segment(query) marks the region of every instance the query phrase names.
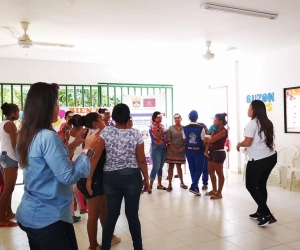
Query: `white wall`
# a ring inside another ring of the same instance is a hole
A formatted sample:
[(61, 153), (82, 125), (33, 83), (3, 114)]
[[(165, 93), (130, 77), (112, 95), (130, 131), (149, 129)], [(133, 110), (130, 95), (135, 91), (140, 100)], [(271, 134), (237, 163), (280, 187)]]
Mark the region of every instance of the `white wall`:
[[(126, 65), (114, 65), (64, 62), (44, 61), (9, 59), (0, 59), (0, 83), (33, 83), (38, 81), (53, 82), (64, 84), (96, 84), (99, 82), (122, 83), (157, 84), (174, 84), (174, 112), (181, 113), (184, 119), (184, 123), (188, 122), (187, 116), (190, 110), (195, 109), (199, 112), (199, 119), (203, 120), (206, 122), (211, 122), (207, 117), (213, 116), (207, 113), (208, 86), (212, 84), (214, 78), (223, 74), (212, 74), (211, 67), (200, 59), (199, 62), (193, 62), (177, 64), (171, 62), (167, 63), (164, 62), (152, 64), (139, 64), (129, 63)], [(225, 85), (223, 80), (222, 85)]]
[[(100, 82), (128, 83), (161, 84), (174, 84), (174, 112), (182, 115), (184, 124), (188, 124), (188, 113), (194, 109), (198, 111), (199, 115), (199, 121), (206, 123), (209, 127), (213, 122), (210, 118), (216, 115), (211, 113), (210, 104), (212, 102), (218, 101), (211, 93), (209, 86), (215, 87), (220, 86), (229, 86), (229, 102), (230, 135), (231, 141), (236, 141), (237, 132), (236, 119), (236, 105), (232, 98), (235, 95), (236, 89), (234, 70), (234, 65), (231, 63), (215, 60), (207, 62), (199, 58), (199, 61), (183, 61), (179, 63), (169, 62), (162, 62), (137, 64), (130, 62), (125, 65), (114, 65), (64, 62), (8, 59), (0, 59), (0, 83), (33, 83), (38, 81), (53, 82), (61, 84), (96, 84)], [(230, 153), (230, 158), (232, 162), (231, 168), (236, 168), (237, 157), (236, 153), (233, 149)], [(217, 112), (224, 112), (222, 110)]]
[(300, 134), (284, 133), (284, 111), (283, 88), (288, 87), (300, 86), (300, 72), (299, 68), (300, 62), (300, 46), (297, 47), (289, 48), (278, 52), (263, 56), (249, 58), (249, 59), (240, 63), (240, 76), (239, 80), (240, 84), (240, 130), (240, 135), (242, 135), (243, 129), (249, 120), (247, 116), (247, 110), (249, 105), (246, 101), (246, 96), (249, 95), (263, 93), (274, 92), (275, 96), (275, 101), (272, 105), (273, 110), (267, 114), (274, 125), (275, 129), (276, 142), (275, 140), (276, 148), (278, 149), (284, 146), (293, 145), (300, 147)]

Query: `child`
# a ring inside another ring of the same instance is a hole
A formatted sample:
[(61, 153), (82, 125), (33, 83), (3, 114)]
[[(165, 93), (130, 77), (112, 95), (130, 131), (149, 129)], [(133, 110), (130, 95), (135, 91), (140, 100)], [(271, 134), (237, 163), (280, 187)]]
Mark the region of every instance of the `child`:
[[(213, 136), (215, 132), (218, 128), (217, 126), (213, 125), (212, 125), (209, 127), (210, 128), (205, 130), (206, 134), (206, 137), (211, 137), (209, 138), (213, 137)], [(204, 155), (209, 158), (210, 158), (208, 151), (209, 151), (209, 144), (207, 144), (206, 147)]]

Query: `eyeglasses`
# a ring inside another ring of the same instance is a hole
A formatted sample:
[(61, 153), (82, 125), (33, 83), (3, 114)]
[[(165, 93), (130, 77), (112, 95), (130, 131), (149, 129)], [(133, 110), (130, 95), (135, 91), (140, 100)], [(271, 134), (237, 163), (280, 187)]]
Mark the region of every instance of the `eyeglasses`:
[(59, 85), (56, 83), (52, 83), (50, 84), (55, 90), (59, 90)]

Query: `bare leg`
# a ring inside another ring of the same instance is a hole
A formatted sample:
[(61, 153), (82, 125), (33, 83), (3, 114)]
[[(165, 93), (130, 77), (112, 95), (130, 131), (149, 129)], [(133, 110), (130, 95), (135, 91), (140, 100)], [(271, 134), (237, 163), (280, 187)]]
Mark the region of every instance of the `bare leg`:
[(95, 250), (98, 245), (99, 245), (97, 241), (98, 223), (99, 215), (100, 217), (101, 204), (103, 200), (103, 197), (104, 195), (100, 196), (99, 196), (89, 199), (87, 199), (87, 204), (89, 212), (88, 216), (87, 225), (87, 231), (91, 250)]
[(159, 187), (163, 185), (162, 184), (161, 181), (162, 183), (162, 178), (158, 178), (158, 185)]
[(176, 165), (178, 176), (180, 180), (180, 184), (183, 184), (184, 186), (183, 176), (182, 171), (181, 164), (176, 164)]
[[(3, 168), (4, 178), (4, 187), (2, 195), (0, 197), (0, 225), (7, 224), (5, 223), (10, 223), (10, 219), (6, 218), (7, 214), (7, 211), (12, 213), (11, 204), (11, 196), (13, 192), (15, 185), (17, 177), (18, 171), (18, 167), (10, 167), (6, 168)], [(11, 217), (12, 215), (13, 214), (8, 215)]]
[(224, 183), (225, 177), (224, 179), (223, 168), (223, 164), (219, 163), (212, 163), (214, 164), (214, 168), (216, 171), (218, 178), (218, 191), (216, 191), (220, 194), (222, 194), (222, 191)]
[(211, 191), (216, 192), (217, 192), (216, 178), (215, 173), (214, 165), (212, 161), (208, 161), (208, 170), (210, 177), (212, 185), (213, 190)]
[(153, 187), (153, 185), (154, 181), (150, 180), (150, 184), (149, 189), (152, 189)]
[(6, 218), (9, 220), (11, 220), (15, 218), (15, 213), (13, 213), (11, 205), (11, 201), (12, 195), (9, 200), (8, 207), (7, 205)]
[(174, 164), (169, 164), (168, 173), (169, 188), (170, 187), (172, 187), (172, 180), (173, 176)]

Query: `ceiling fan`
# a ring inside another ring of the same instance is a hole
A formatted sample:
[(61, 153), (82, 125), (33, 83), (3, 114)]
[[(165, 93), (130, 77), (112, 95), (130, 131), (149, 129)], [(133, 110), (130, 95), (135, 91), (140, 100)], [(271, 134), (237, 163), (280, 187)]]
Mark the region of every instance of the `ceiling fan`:
[(204, 59), (209, 60), (213, 59), (214, 58), (214, 54), (209, 50), (211, 49), (209, 49), (211, 45), (211, 41), (207, 41), (206, 43), (207, 47), (207, 51), (206, 52), (203, 56)]
[(12, 33), (12, 35), (18, 39), (17, 43), (13, 44), (4, 45), (0, 45), (0, 49), (16, 45), (18, 45), (22, 48), (29, 48), (35, 45), (42, 46), (48, 46), (66, 48), (71, 48), (75, 46), (73, 45), (67, 44), (63, 44), (44, 42), (35, 42), (30, 39), (27, 33), (28, 28), (30, 23), (28, 22), (21, 22), (22, 29), (24, 30), (24, 34), (22, 36), (18, 37), (16, 35), (10, 27), (4, 27), (7, 29)]

